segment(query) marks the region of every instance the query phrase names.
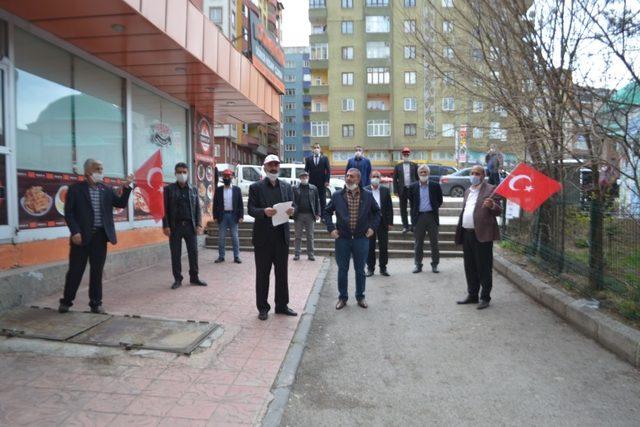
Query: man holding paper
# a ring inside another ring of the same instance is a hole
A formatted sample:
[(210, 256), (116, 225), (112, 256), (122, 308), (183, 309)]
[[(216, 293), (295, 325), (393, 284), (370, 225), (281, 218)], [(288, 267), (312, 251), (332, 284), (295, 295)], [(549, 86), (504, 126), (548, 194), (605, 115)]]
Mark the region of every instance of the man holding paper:
[(260, 320), (267, 320), (270, 307), (268, 300), (270, 275), (272, 264), (275, 270), (275, 313), (293, 316), (298, 314), (288, 307), (289, 300), (288, 289), (288, 261), (290, 234), (288, 218), (294, 213), (293, 199), (293, 192), (291, 186), (285, 182), (278, 179), (280, 167), (279, 157), (275, 155), (269, 155), (265, 158), (263, 166), (266, 174), (266, 178), (251, 185), (249, 189), (248, 206), (248, 214), (255, 218), (252, 240), (256, 267), (256, 303)]

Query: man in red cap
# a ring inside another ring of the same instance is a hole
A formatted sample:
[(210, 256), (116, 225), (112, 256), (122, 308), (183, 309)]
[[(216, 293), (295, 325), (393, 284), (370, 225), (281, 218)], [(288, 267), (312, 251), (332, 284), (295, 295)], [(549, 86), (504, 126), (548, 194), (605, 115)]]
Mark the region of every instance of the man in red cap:
[(219, 226), (219, 238), (218, 247), (219, 255), (215, 262), (218, 263), (224, 262), (225, 258), (226, 231), (230, 228), (235, 263), (240, 264), (238, 225), (243, 221), (244, 209), (241, 191), (239, 187), (232, 184), (232, 180), (233, 172), (229, 169), (222, 172), (223, 186), (216, 189), (213, 202), (213, 214), (214, 220)]
[[(401, 218), (403, 226), (403, 233), (407, 233), (409, 230), (409, 224), (407, 207), (410, 199), (409, 188), (413, 183), (418, 181), (418, 165), (414, 162), (410, 161), (411, 150), (407, 147), (403, 147), (402, 153), (403, 161), (395, 166), (393, 178), (394, 189), (394, 193), (399, 197)], [(413, 222), (410, 229), (413, 230)]]

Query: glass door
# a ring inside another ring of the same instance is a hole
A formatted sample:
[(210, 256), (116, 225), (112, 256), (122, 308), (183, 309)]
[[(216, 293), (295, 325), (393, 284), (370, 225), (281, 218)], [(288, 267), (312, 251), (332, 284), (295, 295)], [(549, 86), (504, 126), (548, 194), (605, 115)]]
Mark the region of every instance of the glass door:
[(15, 194), (12, 190), (16, 175), (12, 173), (12, 166), (13, 155), (11, 147), (11, 142), (8, 121), (9, 92), (8, 87), (9, 68), (3, 61), (0, 65), (0, 240), (14, 237), (15, 233), (15, 227), (12, 227), (12, 214), (16, 200)]

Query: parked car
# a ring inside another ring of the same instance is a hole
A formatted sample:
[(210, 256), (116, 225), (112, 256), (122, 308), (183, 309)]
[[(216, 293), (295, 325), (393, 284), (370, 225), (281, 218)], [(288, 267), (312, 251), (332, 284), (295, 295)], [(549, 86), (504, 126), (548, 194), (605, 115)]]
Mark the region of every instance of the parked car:
[(441, 177), (452, 174), (459, 170), (454, 167), (436, 164), (428, 164), (430, 171), (430, 181), (438, 183)]
[[(443, 176), (441, 177), (439, 182), (444, 196), (457, 197), (463, 197), (465, 190), (471, 186), (471, 180), (470, 172), (472, 168), (468, 167), (457, 171), (449, 175)], [(501, 181), (505, 179), (508, 174), (504, 171), (500, 172)], [(485, 181), (488, 181), (488, 177), (485, 175)]]
[[(284, 163), (280, 165), (280, 171), (279, 178), (293, 185), (298, 185), (300, 173), (304, 171), (304, 164), (300, 163)], [(330, 178), (329, 187), (325, 190), (327, 198), (330, 198), (333, 192), (341, 190), (345, 185), (345, 181), (338, 178)]]

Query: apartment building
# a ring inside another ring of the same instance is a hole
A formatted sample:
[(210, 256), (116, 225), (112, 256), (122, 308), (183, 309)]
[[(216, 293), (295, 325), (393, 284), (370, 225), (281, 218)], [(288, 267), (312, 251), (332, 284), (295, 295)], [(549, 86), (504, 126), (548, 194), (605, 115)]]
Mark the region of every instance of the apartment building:
[(285, 162), (303, 162), (304, 158), (311, 154), (310, 139), (310, 128), (311, 96), (307, 94), (310, 86), (309, 49), (305, 47), (290, 47), (284, 48), (285, 56), (285, 72), (284, 76), (285, 90), (282, 103), (283, 107), (283, 116), (282, 120), (284, 137), (283, 157)]

